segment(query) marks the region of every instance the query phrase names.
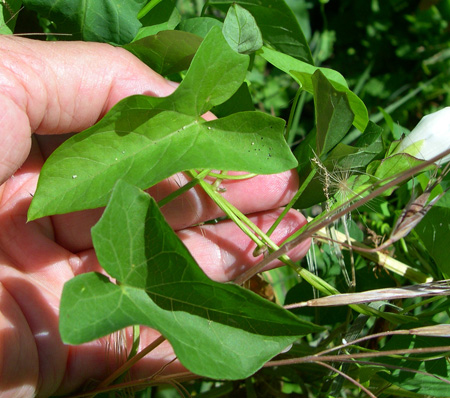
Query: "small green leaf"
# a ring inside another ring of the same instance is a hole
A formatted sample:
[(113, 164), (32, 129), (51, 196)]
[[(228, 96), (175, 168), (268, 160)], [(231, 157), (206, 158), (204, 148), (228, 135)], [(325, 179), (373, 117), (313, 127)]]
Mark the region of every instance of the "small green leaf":
[(180, 72), (188, 69), (192, 60), (202, 41), (202, 39), (196, 35), (181, 31), (167, 30), (135, 41), (122, 47), (134, 54), (156, 72), (164, 76), (171, 74)]
[(61, 302), (60, 329), (63, 340), (70, 344), (79, 344), (98, 338), (132, 324), (146, 325), (160, 331), (171, 343), (180, 361), (194, 373), (213, 378), (238, 379), (246, 377), (258, 370), (265, 362), (303, 335), (321, 330), (313, 324), (303, 321), (282, 308), (238, 286), (211, 281), (198, 266), (177, 236), (166, 222), (154, 200), (139, 189), (119, 180), (115, 187), (109, 203), (100, 221), (93, 229), (93, 242), (100, 263), (109, 274), (120, 281), (120, 285), (113, 284), (104, 276), (94, 273), (80, 275), (65, 284)]
[(297, 81), (301, 88), (309, 93), (313, 94), (314, 90), (312, 79), (313, 74), (319, 69), (336, 90), (347, 93), (349, 104), (355, 116), (354, 122), (354, 126), (363, 132), (367, 125), (369, 120), (368, 116), (368, 112), (363, 102), (358, 96), (348, 89), (348, 85), (342, 75), (338, 72), (332, 69), (315, 67), (305, 62), (303, 62), (280, 52), (264, 47), (257, 53), (273, 65), (288, 74)]
[(318, 156), (325, 155), (335, 147), (342, 139), (346, 135), (352, 124), (354, 116), (349, 104), (346, 93), (335, 90), (331, 84), (321, 71), (317, 70), (312, 76), (312, 80), (314, 88), (314, 98), (317, 134), (316, 141), (316, 152)]
[(310, 64), (314, 64), (308, 44), (295, 16), (292, 11), (283, 0), (209, 0), (208, 4), (219, 8), (225, 12), (229, 6), (236, 4), (248, 10), (255, 19), (261, 31), (264, 41), (268, 43), (277, 50)]
[(114, 43), (119, 45), (131, 42), (141, 26), (140, 22), (137, 18), (137, 14), (146, 2), (145, 0), (33, 0), (24, 0), (23, 3), (27, 8), (35, 11), (45, 18), (53, 22), (56, 27), (55, 32), (60, 33), (71, 33), (70, 40), (79, 40)]
[(250, 54), (260, 49), (263, 44), (262, 36), (258, 26), (252, 14), (244, 8), (239, 6), (238, 4), (233, 4), (229, 9), (223, 25), (223, 32), (224, 36), (231, 48), (233, 48), (236, 52), (244, 54)]

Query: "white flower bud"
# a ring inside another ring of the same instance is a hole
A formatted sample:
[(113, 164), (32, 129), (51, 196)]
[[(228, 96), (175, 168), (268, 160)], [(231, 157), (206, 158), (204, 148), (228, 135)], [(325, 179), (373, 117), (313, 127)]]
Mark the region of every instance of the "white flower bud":
[[(450, 106), (443, 109), (423, 117), (417, 125), (398, 145), (394, 153), (407, 153), (419, 159), (429, 160), (450, 148)], [(436, 163), (441, 164), (450, 161), (450, 155), (448, 155)]]

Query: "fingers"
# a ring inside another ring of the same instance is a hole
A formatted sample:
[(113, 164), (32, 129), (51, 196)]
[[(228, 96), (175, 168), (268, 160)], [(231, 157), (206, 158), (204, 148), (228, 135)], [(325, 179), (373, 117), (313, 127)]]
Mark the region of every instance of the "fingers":
[(27, 321), (18, 305), (0, 282), (0, 345), (1, 349), (0, 362), (0, 376), (1, 384), (0, 393), (2, 397), (22, 397), (33, 396), (38, 382), (39, 371), (38, 360), (38, 353), (34, 341), (33, 334), (28, 325)]
[[(233, 280), (239, 275), (258, 263), (262, 260), (262, 255), (254, 257), (253, 253), (256, 247), (253, 241), (241, 231), (235, 223), (227, 220), (214, 224), (209, 224), (183, 229), (177, 233), (204, 272), (212, 279), (221, 282), (225, 282)], [(304, 225), (306, 221), (302, 214), (294, 210), (290, 210), (270, 237), (275, 244), (279, 244)], [(76, 264), (72, 263), (72, 268), (75, 275), (87, 272), (100, 270), (93, 249), (77, 253), (81, 261)], [(248, 218), (263, 231), (268, 231), (283, 209), (254, 213)], [(306, 254), (310, 244), (309, 240), (304, 242), (288, 253), (289, 257), (294, 261), (301, 259)], [(272, 267), (281, 266), (281, 262), (277, 261), (270, 265)]]
[[(277, 208), (287, 203), (296, 192), (297, 184), (297, 175), (293, 170), (276, 175), (261, 175), (248, 180), (227, 181), (220, 186), (227, 191), (221, 195), (242, 212), (248, 214)], [(161, 208), (163, 214), (170, 225), (177, 231), (205, 221), (211, 220), (224, 215), (222, 211), (200, 187), (195, 187)], [(90, 230), (100, 217), (103, 211), (101, 208), (87, 211), (55, 216), (51, 217), (57, 242), (70, 251), (77, 252), (93, 247), (90, 235)], [(179, 188), (179, 184), (184, 184), (188, 181), (185, 176), (180, 173), (152, 187), (149, 192), (157, 201), (162, 199), (170, 193)]]
[[(247, 214), (277, 208), (288, 203), (295, 194), (298, 186), (298, 177), (296, 172), (291, 170), (277, 175), (260, 175), (246, 180), (224, 180), (220, 185), (221, 195), (234, 206), (238, 208), (242, 213)], [(200, 186), (197, 186), (170, 202), (161, 209), (168, 222), (176, 231), (199, 223), (225, 215), (214, 202), (213, 202)], [(175, 191), (188, 182), (186, 176), (180, 173), (149, 189), (148, 192), (158, 201)]]
[(3, 117), (0, 117), (0, 144), (5, 152), (0, 163), (0, 183), (6, 180), (22, 163), (28, 155), (31, 133), (58, 134), (83, 130), (95, 123), (116, 103), (124, 97), (134, 94), (145, 94), (157, 96), (168, 95), (175, 90), (174, 86), (126, 51), (106, 44), (74, 42), (44, 42), (3, 35), (0, 38), (0, 101)]
[[(189, 228), (178, 232), (178, 235), (182, 240), (203, 270), (211, 279), (222, 282), (230, 281), (261, 261), (263, 256), (254, 257), (253, 253), (256, 247), (253, 241), (240, 230), (238, 226), (231, 221), (224, 221), (216, 225), (206, 225)], [(305, 218), (296, 211), (289, 211), (270, 238), (278, 245), (307, 222)], [(267, 231), (281, 212), (281, 208), (277, 210), (258, 213), (252, 215), (248, 218), (263, 231)], [(288, 253), (292, 260), (296, 261), (303, 257), (309, 248), (310, 241), (306, 241)], [(282, 264), (278, 260), (270, 266), (274, 267)]]

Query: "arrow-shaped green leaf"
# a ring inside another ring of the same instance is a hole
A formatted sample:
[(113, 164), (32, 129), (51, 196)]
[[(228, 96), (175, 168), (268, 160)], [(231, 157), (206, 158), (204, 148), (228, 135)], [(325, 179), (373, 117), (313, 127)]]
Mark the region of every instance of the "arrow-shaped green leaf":
[(157, 329), (171, 342), (176, 354), (184, 365), (194, 373), (213, 378), (237, 379), (246, 377), (258, 370), (263, 364), (301, 336), (319, 330), (315, 325), (302, 320), (280, 307), (236, 285), (214, 282), (203, 273), (182, 243), (161, 215), (157, 205), (148, 195), (120, 180), (115, 187), (109, 203), (101, 219), (92, 231), (94, 246), (100, 263), (109, 274), (120, 281), (120, 285), (113, 284), (104, 276), (94, 273), (80, 275), (65, 284), (61, 304), (60, 329), (63, 340), (70, 344), (78, 344), (98, 338), (128, 325), (141, 324)]

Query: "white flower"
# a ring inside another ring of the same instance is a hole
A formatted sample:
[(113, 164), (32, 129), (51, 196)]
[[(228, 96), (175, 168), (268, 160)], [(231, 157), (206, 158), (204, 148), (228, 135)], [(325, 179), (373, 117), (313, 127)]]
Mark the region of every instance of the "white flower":
[[(429, 115), (423, 117), (414, 129), (400, 142), (395, 150), (395, 153), (406, 153), (423, 160), (429, 160), (449, 149), (450, 149), (450, 106)], [(450, 154), (435, 163), (442, 164), (450, 161)]]

